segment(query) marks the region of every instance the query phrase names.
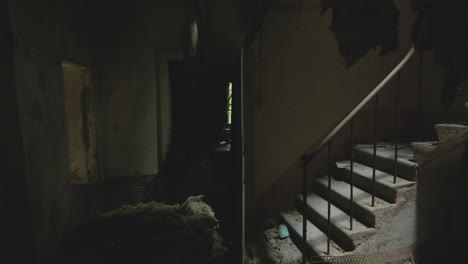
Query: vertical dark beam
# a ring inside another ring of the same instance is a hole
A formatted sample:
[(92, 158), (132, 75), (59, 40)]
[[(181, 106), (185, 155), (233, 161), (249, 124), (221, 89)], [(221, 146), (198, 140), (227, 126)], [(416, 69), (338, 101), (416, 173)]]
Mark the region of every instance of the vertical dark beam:
[(160, 88), (161, 83), (160, 62), (160, 51), (158, 47), (156, 47), (155, 50), (155, 78), (156, 78), (155, 82), (156, 88), (155, 86), (156, 100), (156, 126), (157, 136), (156, 134), (157, 140), (157, 153), (158, 171), (159, 171), (162, 165), (162, 129), (161, 98), (161, 86)]
[(234, 202), (235, 200), (235, 214), (236, 218), (235, 223), (236, 229), (234, 241), (238, 241), (238, 246), (234, 247), (233, 250), (236, 262), (243, 262), (243, 251), (242, 247), (243, 241), (242, 229), (243, 223), (243, 204), (243, 198), (242, 157), (242, 113), (241, 102), (242, 98), (241, 89), (241, 59), (239, 56), (239, 63), (233, 71), (235, 75), (233, 82), (232, 97), (232, 122), (231, 126), (232, 136), (231, 149), (234, 166), (233, 174), (235, 187)]
[(375, 206), (375, 193), (376, 167), (376, 162), (377, 142), (377, 112), (379, 95), (378, 93), (375, 98), (374, 115), (374, 120), (373, 139), (373, 164), (372, 183), (372, 196), (371, 207)]
[(353, 187), (354, 162), (354, 146), (353, 133), (354, 123), (354, 119), (351, 119), (350, 126), (350, 202), (349, 206), (350, 218), (350, 230), (354, 229), (353, 228)]
[(307, 224), (305, 214), (307, 206), (307, 163), (303, 162), (301, 166), (302, 166), (303, 173), (303, 177), (302, 181), (303, 185), (303, 191), (302, 196), (303, 200), (302, 204), (303, 224), (303, 230), (302, 235), (303, 233), (302, 250), (303, 257), (302, 259), (302, 263), (305, 264), (307, 259)]
[(245, 243), (247, 238), (247, 234), (251, 233), (249, 228), (253, 225), (254, 221), (255, 211), (253, 204), (254, 198), (255, 184), (254, 161), (255, 154), (254, 143), (254, 133), (255, 123), (251, 114), (254, 110), (254, 98), (253, 90), (255, 66), (255, 52), (251, 49), (242, 49), (241, 64), (241, 98), (240, 102), (241, 120), (241, 137), (242, 141), (241, 145), (242, 165), (242, 239), (242, 256), (244, 257), (246, 253), (245, 250), (246, 248)]
[(331, 184), (332, 164), (332, 155), (331, 151), (332, 149), (332, 145), (331, 140), (328, 144), (328, 206), (327, 225), (327, 253), (329, 256), (330, 252), (330, 248), (331, 228)]
[(245, 109), (245, 76), (246, 66), (245, 55), (244, 49), (242, 49), (240, 59), (240, 79), (239, 100), (237, 105), (239, 106), (238, 111), (239, 124), (238, 131), (239, 135), (238, 139), (240, 140), (237, 146), (234, 142), (235, 149), (239, 149), (240, 167), (240, 187), (241, 205), (240, 203), (241, 211), (241, 237), (240, 241), (241, 247), (241, 259), (242, 263), (246, 258), (246, 254), (245, 250), (246, 246), (246, 197), (245, 183), (246, 169), (245, 151), (244, 151), (246, 143), (245, 140), (245, 121), (244, 117)]
[(11, 21), (15, 14), (21, 12), (18, 8), (14, 9), (15, 1), (0, 1), (0, 85), (2, 89), (2, 94), (0, 98), (2, 109), (2, 120), (4, 124), (1, 129), (2, 141), (2, 151), (7, 154), (7, 159), (2, 164), (2, 172), (5, 176), (0, 185), (0, 210), (8, 212), (8, 216), (0, 217), (0, 231), (2, 242), (1, 256), (5, 263), (12, 259), (16, 263), (38, 263), (36, 252), (34, 233), (40, 230), (33, 230), (37, 223), (33, 223), (36, 216), (32, 213), (38, 210), (30, 205), (35, 204), (29, 188), (28, 173), (30, 167), (31, 157), (24, 148), (24, 142), (21, 123), (20, 109), (26, 107), (19, 104), (16, 80), (15, 63), (14, 57), (15, 49), (20, 49), (15, 44)]
[(400, 118), (399, 120), (400, 112), (400, 82), (401, 72), (402, 71), (398, 72), (397, 80), (396, 93), (396, 109), (395, 114), (396, 112), (395, 121), (395, 142), (394, 171), (394, 177), (393, 182), (395, 185), (397, 181), (398, 167), (398, 161), (397, 163), (398, 157), (398, 152), (399, 136), (399, 132)]
[(418, 125), (417, 132), (417, 140), (420, 141), (422, 140), (421, 135), (422, 128), (421, 128), (423, 124), (422, 107), (422, 82), (423, 62), (423, 55), (422, 51), (417, 55), (419, 55), (419, 59), (418, 80), (418, 93), (417, 114)]

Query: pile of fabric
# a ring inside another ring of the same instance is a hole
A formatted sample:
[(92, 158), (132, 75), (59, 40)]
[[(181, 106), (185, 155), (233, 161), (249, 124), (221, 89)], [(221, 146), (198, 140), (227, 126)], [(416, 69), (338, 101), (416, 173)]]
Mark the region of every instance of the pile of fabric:
[(182, 204), (168, 205), (163, 203), (151, 202), (124, 206), (114, 211), (109, 212), (96, 219), (79, 225), (64, 242), (60, 254), (62, 263), (172, 263), (176, 264), (185, 263), (222, 263), (227, 250), (222, 244), (222, 240), (216, 231), (219, 225), (212, 208), (204, 202), (202, 196), (191, 196)]

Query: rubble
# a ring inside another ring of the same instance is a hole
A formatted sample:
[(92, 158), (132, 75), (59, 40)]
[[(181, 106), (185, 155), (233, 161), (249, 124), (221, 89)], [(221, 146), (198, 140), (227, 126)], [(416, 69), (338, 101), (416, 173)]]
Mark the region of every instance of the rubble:
[(290, 237), (285, 238), (281, 239), (278, 233), (278, 228), (271, 228), (263, 231), (263, 236), (259, 238), (256, 245), (257, 253), (262, 261), (260, 263), (285, 264), (297, 264), (301, 263), (302, 259), (302, 254), (292, 241)]
[[(126, 205), (116, 210), (104, 214), (97, 218), (78, 226), (63, 244), (63, 263), (96, 263), (104, 259), (105, 263), (133, 263), (138, 260), (150, 263), (207, 263), (211, 264), (220, 263), (227, 250), (223, 245), (221, 237), (216, 231), (219, 224), (211, 207), (203, 202), (203, 196), (191, 196), (182, 204), (171, 205), (155, 202)], [(72, 262), (70, 258), (77, 261)]]

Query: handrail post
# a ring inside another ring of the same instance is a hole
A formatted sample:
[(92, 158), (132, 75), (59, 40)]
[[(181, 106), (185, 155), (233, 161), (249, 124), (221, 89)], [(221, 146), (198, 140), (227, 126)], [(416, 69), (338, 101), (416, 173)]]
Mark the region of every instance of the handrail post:
[(419, 52), (419, 60), (418, 79), (418, 106), (417, 104), (418, 110), (417, 117), (418, 121), (417, 140), (421, 142), (421, 128), (423, 123), (422, 120), (423, 120), (422, 115), (422, 82), (423, 62), (423, 56), (422, 52)]
[(302, 166), (303, 174), (303, 196), (302, 209), (303, 217), (302, 215), (303, 224), (303, 228), (302, 255), (303, 255), (302, 260), (302, 264), (306, 264), (307, 258), (306, 254), (307, 250), (307, 221), (305, 216), (306, 212), (307, 204), (307, 164), (304, 160), (301, 165)]
[(351, 119), (350, 128), (350, 153), (351, 151), (350, 158), (350, 203), (349, 207), (350, 215), (350, 230), (354, 229), (353, 228), (353, 178), (354, 170), (353, 172), (354, 158), (354, 148), (353, 131), (354, 123), (354, 119), (355, 118)]
[(329, 256), (330, 252), (330, 240), (331, 234), (331, 181), (332, 167), (332, 163), (331, 161), (332, 157), (331, 148), (332, 145), (331, 140), (328, 144), (328, 209), (327, 228), (327, 253)]
[(398, 154), (399, 134), (399, 125), (400, 121), (399, 117), (400, 113), (400, 100), (399, 102), (400, 96), (400, 84), (401, 70), (398, 74), (397, 78), (396, 105), (396, 112), (395, 123), (396, 121), (395, 128), (395, 144), (394, 171), (394, 177), (393, 182), (395, 185), (397, 181), (398, 167), (398, 161), (397, 163), (398, 158)]
[(374, 117), (374, 121), (373, 140), (373, 164), (372, 183), (372, 197), (371, 206), (374, 207), (375, 205), (375, 195), (376, 167), (376, 162), (377, 142), (377, 111), (379, 95), (378, 92), (375, 97)]

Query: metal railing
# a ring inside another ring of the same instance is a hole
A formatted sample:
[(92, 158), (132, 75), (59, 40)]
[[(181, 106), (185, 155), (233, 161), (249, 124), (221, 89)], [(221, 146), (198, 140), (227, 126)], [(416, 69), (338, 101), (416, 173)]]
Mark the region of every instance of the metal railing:
[[(373, 122), (373, 153), (372, 192), (371, 205), (375, 206), (376, 171), (375, 167), (377, 150), (377, 113), (379, 92), (397, 75), (396, 107), (395, 130), (394, 182), (395, 184), (398, 167), (397, 165), (398, 151), (399, 123), (400, 122), (399, 115), (400, 84), (401, 70), (412, 57), (416, 51), (413, 46), (409, 51), (397, 66), (348, 114), (338, 125), (322, 138), (316, 146), (314, 146), (311, 152), (301, 156), (301, 161), (300, 165), (303, 173), (303, 179), (302, 212), (305, 213), (307, 206), (307, 165), (315, 159), (327, 145), (328, 147), (328, 190), (327, 194), (328, 198), (327, 231), (327, 254), (330, 255), (331, 227), (331, 222), (330, 218), (331, 212), (331, 193), (332, 155), (332, 139), (344, 126), (350, 123), (350, 154), (351, 158), (350, 163), (350, 202), (349, 206), (350, 220), (349, 222), (351, 231), (353, 228), (353, 189), (354, 188), (353, 179), (354, 167), (353, 169), (354, 157), (353, 136), (354, 118), (359, 111), (373, 99), (375, 99)], [(303, 254), (302, 263), (305, 264), (307, 260), (307, 218), (303, 216), (303, 223), (302, 252)], [(421, 93), (421, 70), (422, 65), (419, 66), (419, 93)], [(420, 98), (418, 104), (420, 106)], [(420, 58), (420, 64), (422, 63)]]

